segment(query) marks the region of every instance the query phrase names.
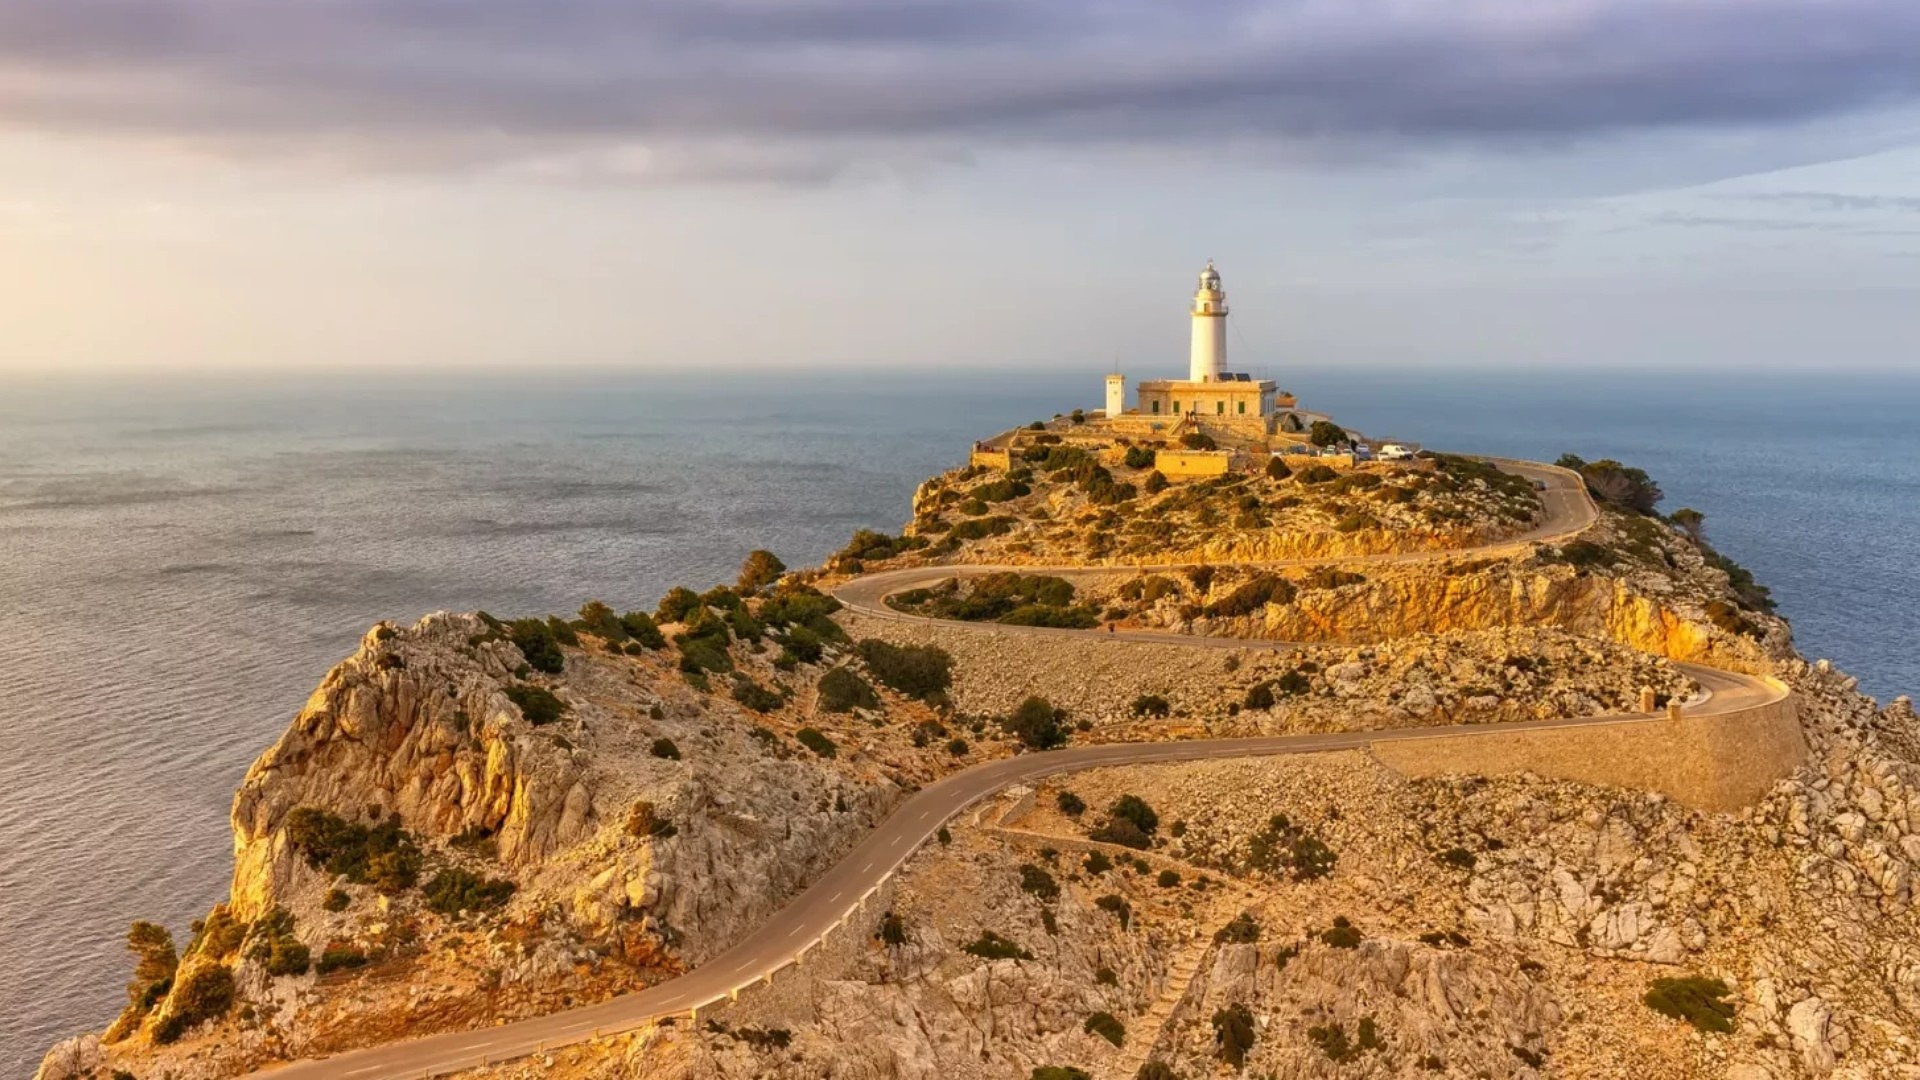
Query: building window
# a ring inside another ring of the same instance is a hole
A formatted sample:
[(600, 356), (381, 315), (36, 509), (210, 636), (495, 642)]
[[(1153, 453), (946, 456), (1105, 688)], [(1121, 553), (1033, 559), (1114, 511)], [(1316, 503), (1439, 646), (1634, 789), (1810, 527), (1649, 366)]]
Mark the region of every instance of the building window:
[(1161, 411), (1160, 402), (1156, 400), (1152, 402), (1152, 412), (1158, 415)]
[(1237, 410), (1240, 415), (1244, 415), (1246, 411), (1245, 408), (1245, 401), (1243, 400), (1237, 402)]
[(1224, 415), (1225, 411), (1225, 401), (1216, 401), (1216, 415)]
[(1177, 400), (1171, 401), (1171, 411), (1176, 414), (1178, 414), (1180, 410), (1180, 404)]

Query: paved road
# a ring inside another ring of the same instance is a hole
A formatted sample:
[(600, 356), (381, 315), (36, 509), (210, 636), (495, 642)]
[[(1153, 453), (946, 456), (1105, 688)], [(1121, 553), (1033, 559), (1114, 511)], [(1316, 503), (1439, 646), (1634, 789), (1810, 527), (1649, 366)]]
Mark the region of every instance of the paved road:
[[(909, 856), (959, 813), (1003, 788), (1054, 774), (1107, 766), (1327, 752), (1404, 739), (1653, 721), (1659, 717), (1633, 714), (1466, 726), (1361, 731), (1159, 743), (1116, 743), (1020, 755), (967, 768), (916, 793), (820, 879), (738, 944), (681, 977), (601, 1003), (491, 1028), (429, 1036), (270, 1069), (260, 1074), (286, 1080), (328, 1077), (344, 1080), (383, 1080), (437, 1075), (641, 1027), (663, 1016), (688, 1014), (793, 964), (801, 951), (850, 919), (855, 933), (872, 933), (882, 912), (866, 901)], [(1585, 529), (1598, 515), (1579, 482), (1568, 472), (1528, 463), (1502, 462), (1503, 467), (1546, 482), (1547, 519), (1525, 535), (1490, 549), (1564, 538)], [(836, 593), (851, 608), (873, 616), (912, 620), (884, 606), (885, 595), (957, 573), (981, 573), (993, 567), (936, 567), (892, 572), (855, 579)], [(1727, 712), (1776, 699), (1779, 693), (1760, 680), (1693, 665), (1682, 665), (1707, 691), (1688, 711), (1695, 714)], [(1152, 633), (1099, 636), (1116, 649), (1152, 643), (1219, 648), (1287, 648), (1284, 643)], [(1298, 561), (1310, 565), (1433, 560), (1465, 554), (1457, 551)], [(1097, 632), (979, 624), (980, 632), (1085, 635)], [(1026, 572), (1086, 572), (1084, 568), (1028, 567)]]

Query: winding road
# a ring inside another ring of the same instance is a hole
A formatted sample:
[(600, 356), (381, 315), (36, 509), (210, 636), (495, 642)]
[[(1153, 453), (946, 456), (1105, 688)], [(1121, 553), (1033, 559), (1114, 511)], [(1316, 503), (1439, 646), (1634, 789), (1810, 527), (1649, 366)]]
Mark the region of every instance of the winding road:
[[(1055, 774), (1112, 766), (1339, 751), (1437, 734), (1432, 727), (1154, 743), (1112, 743), (1017, 755), (964, 769), (915, 793), (824, 875), (743, 940), (681, 977), (600, 1003), (493, 1027), (419, 1038), (271, 1068), (255, 1074), (288, 1080), (325, 1077), (343, 1080), (395, 1080), (440, 1075), (638, 1028), (667, 1016), (684, 1015), (721, 1001), (805, 958), (802, 954), (850, 919), (877, 921), (880, 912), (867, 903), (904, 861), (962, 811), (1010, 786)], [(1545, 519), (1521, 536), (1477, 549), (1290, 561), (1269, 566), (1431, 561), (1507, 551), (1571, 537), (1595, 522), (1598, 512), (1575, 473), (1532, 463), (1498, 460), (1500, 467), (1544, 483)], [(886, 607), (885, 596), (942, 578), (1001, 569), (1067, 574), (1149, 569), (1137, 567), (1001, 567), (966, 565), (908, 569), (855, 578), (834, 593), (849, 609), (870, 617), (926, 622)], [(1732, 712), (1779, 699), (1779, 689), (1749, 676), (1684, 663), (1680, 666), (1704, 688), (1685, 710), (1689, 716)], [(1147, 632), (1111, 635), (1094, 631), (954, 623), (992, 633), (1090, 635), (1119, 649), (1144, 644), (1228, 648), (1290, 648), (1286, 643)], [(1612, 714), (1587, 717), (1447, 727), (1443, 733), (1453, 735), (1660, 721), (1659, 714)]]

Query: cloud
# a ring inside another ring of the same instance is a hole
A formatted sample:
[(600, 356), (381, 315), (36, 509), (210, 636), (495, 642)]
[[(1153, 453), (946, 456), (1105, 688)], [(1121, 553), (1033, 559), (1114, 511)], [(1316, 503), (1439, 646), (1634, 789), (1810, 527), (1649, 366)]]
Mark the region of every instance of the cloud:
[(1920, 6), (1906, 0), (1228, 0), (1202, 4), (1154, 0), (63, 0), (0, 5), (0, 125), (186, 142), (228, 153), (306, 157), (380, 169), (503, 166), (614, 181), (728, 176), (779, 183), (823, 182), (860, 163), (939, 164), (997, 145), (1209, 146), (1229, 143), (1377, 152), (1465, 145), (1522, 146), (1657, 129), (1763, 127), (1912, 102), (1920, 93)]
[(1727, 197), (1750, 201), (1808, 208), (1818, 210), (1853, 212), (1892, 211), (1905, 213), (1920, 212), (1920, 197), (1906, 196), (1868, 195), (1810, 191), (1792, 191), (1748, 194)]

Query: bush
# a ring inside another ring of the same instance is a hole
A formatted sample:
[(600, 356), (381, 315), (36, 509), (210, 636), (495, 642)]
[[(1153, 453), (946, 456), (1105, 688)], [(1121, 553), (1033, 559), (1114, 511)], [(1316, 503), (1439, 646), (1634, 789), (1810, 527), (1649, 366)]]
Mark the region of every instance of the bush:
[(1227, 944), (1252, 944), (1259, 940), (1262, 928), (1250, 913), (1242, 912), (1217, 932), (1214, 939), (1216, 943)]
[(1029, 1080), (1092, 1080), (1090, 1074), (1078, 1068), (1069, 1066), (1036, 1066), (1031, 1071)]
[(1263, 681), (1249, 688), (1243, 700), (1243, 708), (1250, 710), (1263, 710), (1272, 708), (1276, 700), (1273, 691), (1273, 681)]
[(196, 967), (174, 988), (169, 997), (170, 1011), (154, 1029), (152, 1037), (155, 1043), (168, 1044), (176, 1041), (193, 1027), (205, 1021), (220, 1018), (231, 1008), (235, 997), (235, 985), (231, 970), (224, 965), (210, 964)]
[(1127, 449), (1124, 462), (1127, 467), (1137, 469), (1154, 467), (1156, 455), (1153, 449), (1141, 446), (1134, 446)]
[(803, 727), (795, 733), (795, 740), (822, 758), (836, 757), (837, 747), (833, 741), (817, 729), (810, 727)]
[(1438, 860), (1447, 866), (1471, 871), (1477, 863), (1477, 856), (1470, 850), (1456, 846), (1441, 852), (1438, 856)]
[(1136, 1072), (1134, 1080), (1177, 1080), (1177, 1075), (1171, 1067), (1158, 1060), (1149, 1060)]
[(684, 623), (697, 612), (702, 611), (704, 607), (698, 594), (683, 586), (672, 587), (663, 597), (656, 608), (655, 617), (661, 624)]
[(345, 891), (335, 887), (328, 892), (322, 903), (323, 910), (330, 912), (339, 912), (344, 910), (351, 904), (351, 896)]
[(1268, 478), (1276, 480), (1284, 480), (1292, 475), (1292, 469), (1278, 456), (1269, 457), (1268, 463), (1265, 468), (1265, 474)]
[(1225, 597), (1207, 606), (1206, 614), (1212, 617), (1231, 617), (1257, 613), (1269, 604), (1284, 605), (1292, 602), (1297, 594), (1293, 583), (1275, 575), (1261, 574), (1237, 587)]
[(1021, 889), (1046, 902), (1059, 897), (1060, 889), (1056, 880), (1045, 869), (1033, 864), (1025, 864), (1020, 867)]
[(1212, 451), (1218, 448), (1217, 442), (1208, 435), (1198, 432), (1190, 432), (1181, 436), (1180, 443), (1184, 448), (1189, 450)]
[(633, 644), (637, 644), (647, 649), (660, 649), (666, 644), (664, 636), (651, 616), (644, 612), (634, 611), (621, 615), (620, 624)]
[(1247, 869), (1274, 874), (1289, 873), (1295, 881), (1308, 881), (1324, 877), (1331, 872), (1337, 860), (1335, 853), (1316, 837), (1291, 822), (1285, 814), (1271, 816), (1265, 829), (1251, 837), (1245, 864)]
[(818, 699), (820, 707), (828, 712), (845, 713), (857, 708), (871, 709), (879, 707), (881, 703), (877, 694), (869, 683), (847, 667), (841, 666), (832, 669), (822, 676), (818, 685)]
[(450, 918), (463, 912), (480, 912), (499, 908), (507, 902), (516, 890), (516, 884), (510, 880), (485, 878), (462, 869), (446, 869), (437, 874), (422, 890), (428, 909)]
[(1158, 875), (1156, 880), (1159, 887), (1164, 888), (1170, 888), (1178, 886), (1181, 880), (1181, 875), (1173, 869), (1164, 869)]
[(1147, 495), (1154, 495), (1163, 491), (1169, 486), (1169, 482), (1165, 476), (1156, 469), (1145, 478), (1142, 489)]
[(1244, 1004), (1236, 1003), (1220, 1010), (1213, 1015), (1212, 1020), (1218, 1056), (1225, 1063), (1236, 1069), (1244, 1066), (1247, 1052), (1252, 1048), (1255, 1038), (1253, 1019), (1249, 1009)]
[(1362, 940), (1362, 933), (1344, 916), (1335, 916), (1332, 927), (1320, 933), (1321, 940), (1331, 947), (1345, 949), (1356, 949)]
[(523, 618), (510, 623), (509, 638), (522, 653), (530, 667), (543, 673), (554, 674), (561, 672), (564, 666), (564, 656), (552, 625), (539, 619)]
[(1334, 481), (1340, 475), (1328, 465), (1314, 464), (1296, 474), (1296, 478), (1299, 483), (1310, 485), (1315, 485)]
[(564, 701), (546, 689), (533, 684), (517, 683), (505, 687), (503, 692), (519, 709), (528, 723), (534, 726), (539, 726), (556, 721), (568, 711), (568, 706)]
[(884, 944), (891, 946), (898, 946), (906, 944), (908, 938), (903, 919), (893, 911), (888, 911), (883, 915), (877, 935)]
[(994, 960), (1004, 959), (1027, 960), (1033, 959), (1033, 955), (1018, 944), (1002, 937), (991, 931), (983, 930), (976, 940), (963, 947), (963, 952), (983, 959)]
[(1104, 874), (1113, 868), (1113, 864), (1110, 858), (1103, 852), (1095, 851), (1086, 855), (1083, 861), (1083, 868), (1090, 875)]
[(736, 585), (737, 592), (743, 595), (755, 595), (771, 585), (787, 570), (785, 564), (770, 551), (755, 549), (745, 558)]
[(744, 674), (735, 673), (731, 686), (731, 693), (734, 699), (743, 706), (755, 712), (764, 714), (779, 708), (784, 704), (784, 698), (779, 694), (762, 686)]
[(369, 962), (365, 951), (348, 943), (335, 941), (328, 944), (314, 965), (314, 970), (321, 975), (329, 974), (335, 971), (361, 967)]
[(1118, 986), (1118, 974), (1109, 967), (1101, 967), (1095, 973), (1095, 981), (1097, 985), (1108, 986)]
[(285, 826), (291, 847), (305, 858), (309, 865), (358, 884), (369, 884), (389, 893), (409, 888), (416, 882), (423, 857), (411, 838), (400, 828), (398, 816), (370, 828), (315, 808), (299, 807), (290, 812)]
[(1336, 424), (1326, 420), (1317, 420), (1311, 426), (1309, 433), (1309, 440), (1315, 447), (1324, 448), (1352, 441), (1347, 432)]
[(925, 700), (944, 693), (951, 685), (952, 657), (938, 646), (898, 646), (876, 639), (865, 639), (858, 644), (857, 651), (868, 670), (879, 682), (900, 693)]
[(1109, 1012), (1099, 1011), (1090, 1015), (1083, 1025), (1083, 1032), (1097, 1035), (1105, 1039), (1118, 1048), (1124, 1043), (1125, 1026)]
[(1059, 792), (1056, 801), (1058, 809), (1068, 816), (1077, 817), (1086, 811), (1086, 804), (1081, 798), (1072, 792), (1063, 790)]
[(1101, 826), (1089, 833), (1089, 838), (1101, 842), (1114, 844), (1138, 850), (1145, 850), (1151, 846), (1151, 837), (1141, 830), (1136, 823), (1129, 819), (1116, 817), (1110, 819)]
[(676, 744), (670, 738), (660, 737), (653, 741), (650, 748), (651, 755), (657, 758), (676, 761), (681, 760), (682, 755)]
[(1609, 506), (1642, 515), (1654, 515), (1657, 505), (1664, 497), (1663, 492), (1644, 470), (1628, 466), (1611, 459), (1588, 463), (1572, 455), (1564, 455), (1558, 463), (1580, 473), (1590, 493), (1599, 501)]
[(126, 948), (136, 957), (133, 977), (127, 987), (130, 1013), (143, 1015), (170, 990), (177, 968), (177, 951), (171, 934), (165, 927), (149, 922), (137, 921), (132, 923), (126, 941)]
[(1131, 794), (1123, 794), (1109, 809), (1110, 817), (1129, 820), (1137, 826), (1142, 833), (1150, 835), (1156, 831), (1159, 821), (1157, 814), (1143, 799)]
[(1171, 705), (1165, 697), (1155, 694), (1149, 694), (1136, 697), (1131, 706), (1131, 713), (1138, 717), (1147, 717), (1164, 718), (1171, 714)]
[(1118, 919), (1123, 930), (1127, 929), (1130, 924), (1131, 912), (1130, 903), (1116, 894), (1107, 894), (1098, 897), (1095, 901), (1096, 906), (1115, 915)]
[(1039, 750), (1051, 749), (1067, 742), (1069, 734), (1063, 724), (1066, 717), (1064, 710), (1057, 709), (1044, 699), (1036, 696), (1029, 696), (1011, 715), (1002, 721), (1002, 726), (1025, 746)]
[(1655, 979), (1643, 997), (1643, 1003), (1663, 1015), (1686, 1022), (1701, 1032), (1729, 1034), (1734, 1028), (1735, 1005), (1726, 1000), (1730, 990), (1722, 980), (1701, 976)]

